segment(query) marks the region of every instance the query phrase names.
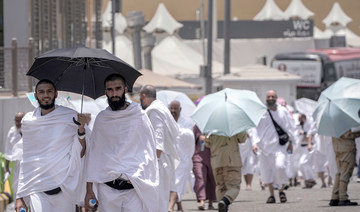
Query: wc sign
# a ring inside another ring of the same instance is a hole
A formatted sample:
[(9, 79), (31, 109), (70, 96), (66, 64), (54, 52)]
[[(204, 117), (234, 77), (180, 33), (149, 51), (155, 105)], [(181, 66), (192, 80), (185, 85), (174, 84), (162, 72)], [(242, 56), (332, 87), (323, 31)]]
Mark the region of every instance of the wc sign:
[(313, 22), (310, 20), (290, 20), (291, 24), (283, 31), (283, 36), (286, 37), (309, 37), (313, 35)]

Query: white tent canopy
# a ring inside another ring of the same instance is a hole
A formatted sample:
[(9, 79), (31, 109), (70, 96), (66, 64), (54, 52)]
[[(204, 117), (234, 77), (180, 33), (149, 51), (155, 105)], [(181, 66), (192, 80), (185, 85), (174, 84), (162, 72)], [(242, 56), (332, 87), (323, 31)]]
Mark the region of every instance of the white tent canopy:
[(336, 35), (339, 36), (345, 36), (347, 40), (348, 39), (360, 39), (360, 37), (350, 30), (351, 29), (346, 28), (344, 29), (342, 29), (336, 32)]
[(314, 15), (314, 13), (307, 8), (305, 6), (302, 2), (301, 0), (292, 0), (290, 4), (287, 9), (286, 9), (284, 13), (288, 19), (290, 18), (299, 17), (302, 19), (308, 19), (309, 17)]
[(347, 46), (358, 47), (360, 47), (360, 37), (350, 30), (351, 29), (346, 28), (338, 31), (336, 33), (337, 36), (345, 36), (346, 40), (346, 42)]
[(320, 30), (318, 27), (314, 27), (314, 38), (317, 39), (329, 39), (334, 33), (330, 30), (329, 29), (324, 31)]
[[(116, 35), (115, 40), (115, 46), (116, 44), (115, 51), (115, 55), (130, 65), (134, 66), (133, 50), (132, 45), (133, 47), (131, 40), (128, 38), (123, 34), (119, 35)], [(112, 52), (112, 41), (110, 33), (103, 33), (103, 46), (102, 48), (110, 52)]]
[[(182, 42), (183, 41), (173, 35), (165, 38), (159, 44), (155, 46), (152, 52), (153, 71), (156, 73), (169, 76), (198, 76), (200, 72), (200, 65), (204, 64), (204, 59), (202, 55)], [(212, 71), (213, 75), (220, 75), (223, 71), (223, 64), (213, 61), (213, 66)]]
[(346, 27), (347, 24), (353, 20), (341, 9), (341, 8), (338, 2), (335, 2), (331, 10), (327, 16), (323, 21), (327, 28), (331, 26), (332, 25), (340, 24), (340, 26), (345, 27)]
[[(125, 30), (127, 27), (127, 23), (125, 17), (120, 13), (115, 13), (115, 30), (116, 34), (122, 34)], [(112, 6), (111, 1), (109, 1), (105, 10), (102, 17), (103, 21), (102, 22), (103, 28), (105, 28), (110, 29), (112, 25)]]
[(175, 20), (168, 11), (163, 3), (160, 3), (156, 11), (154, 16), (147, 25), (146, 25), (142, 28), (149, 33), (151, 33), (157, 30), (161, 30), (165, 31), (170, 35), (183, 26), (183, 25)]
[(270, 20), (283, 20), (287, 19), (287, 18), (284, 12), (278, 7), (274, 1), (275, 0), (267, 0), (264, 6), (261, 10), (261, 11), (252, 19), (257, 21)]

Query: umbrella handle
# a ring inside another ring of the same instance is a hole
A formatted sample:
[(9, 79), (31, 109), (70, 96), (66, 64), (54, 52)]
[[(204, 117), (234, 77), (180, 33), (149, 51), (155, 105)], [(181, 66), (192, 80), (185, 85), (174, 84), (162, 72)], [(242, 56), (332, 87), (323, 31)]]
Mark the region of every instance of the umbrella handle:
[(77, 125), (81, 125), (81, 123), (76, 120), (74, 116), (73, 118), (73, 122)]

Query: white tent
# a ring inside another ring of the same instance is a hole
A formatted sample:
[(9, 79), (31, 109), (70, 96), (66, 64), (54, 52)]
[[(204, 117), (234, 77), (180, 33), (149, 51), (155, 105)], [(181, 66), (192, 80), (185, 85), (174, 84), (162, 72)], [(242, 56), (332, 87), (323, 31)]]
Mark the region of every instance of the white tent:
[[(134, 66), (133, 50), (132, 46), (133, 46), (131, 41), (126, 35), (122, 34), (118, 34), (115, 38), (115, 46), (116, 44), (115, 51), (115, 55), (130, 65)], [(103, 33), (103, 44), (102, 48), (112, 53), (112, 41), (110, 33)]]
[(338, 31), (336, 33), (337, 36), (345, 36), (346, 40), (346, 42), (347, 46), (358, 47), (360, 47), (360, 37), (350, 30), (351, 29), (346, 28)]
[(328, 39), (334, 34), (331, 30), (327, 30), (323, 31), (319, 29), (319, 28), (315, 26), (313, 32), (315, 40), (316, 39)]
[[(111, 1), (109, 1), (105, 10), (102, 16), (102, 25), (104, 29), (109, 30), (111, 29), (112, 23), (112, 6)], [(116, 34), (122, 34), (127, 27), (127, 23), (125, 17), (120, 13), (115, 13), (115, 30)]]
[[(153, 71), (159, 74), (178, 77), (178, 76), (185, 77), (191, 77), (198, 76), (200, 72), (200, 65), (204, 65), (204, 60), (202, 55), (182, 42), (182, 41), (174, 35), (172, 35), (165, 38), (157, 45), (156, 45), (152, 51), (152, 55)], [(220, 75), (223, 71), (223, 65), (217, 62), (213, 62), (213, 66), (212, 71), (213, 75)]]
[(336, 32), (335, 34), (338, 36), (345, 36), (347, 40), (348, 39), (360, 39), (360, 37), (350, 30), (351, 29), (346, 28), (344, 29), (342, 29)]
[[(116, 13), (115, 16), (115, 55), (127, 63), (133, 65), (134, 63), (132, 43), (130, 39), (124, 34), (125, 29), (127, 28), (127, 24), (126, 19), (121, 13)], [(110, 31), (112, 24), (112, 19), (111, 17), (112, 5), (109, 1), (102, 17), (103, 19), (102, 25), (104, 30), (103, 33), (103, 43), (102, 48), (112, 53), (112, 40)]]
[(261, 10), (261, 11), (252, 19), (257, 21), (270, 20), (283, 20), (287, 19), (287, 18), (284, 12), (278, 7), (274, 1), (275, 0), (266, 0), (266, 2), (264, 6)]
[(342, 27), (346, 27), (347, 24), (353, 20), (341, 9), (341, 8), (338, 2), (335, 2), (331, 10), (325, 19), (323, 19), (323, 22), (326, 26), (328, 28), (333, 25), (339, 25)]
[(308, 19), (309, 17), (314, 15), (314, 13), (307, 8), (305, 6), (302, 2), (301, 0), (292, 0), (290, 4), (287, 9), (286, 9), (284, 13), (287, 17), (288, 19), (291, 18), (298, 17), (302, 19)]
[(170, 35), (183, 26), (183, 25), (175, 20), (168, 11), (163, 3), (160, 3), (155, 13), (155, 14), (148, 24), (143, 27), (143, 29), (149, 33), (151, 33), (157, 30), (165, 31)]

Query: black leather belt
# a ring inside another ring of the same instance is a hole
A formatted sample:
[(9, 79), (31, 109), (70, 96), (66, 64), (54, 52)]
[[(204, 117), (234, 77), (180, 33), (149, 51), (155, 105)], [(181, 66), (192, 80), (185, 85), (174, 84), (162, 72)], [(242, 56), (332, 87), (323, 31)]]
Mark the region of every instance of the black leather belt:
[(61, 192), (61, 188), (59, 187), (56, 188), (51, 190), (45, 191), (43, 192), (48, 195), (53, 195), (57, 194)]
[(115, 180), (107, 182), (105, 182), (106, 186), (107, 184), (108, 186), (118, 190), (123, 190), (130, 189), (134, 188), (132, 184), (127, 182), (126, 180), (116, 179)]
[(308, 144), (301, 144), (301, 148), (302, 147), (308, 146)]

